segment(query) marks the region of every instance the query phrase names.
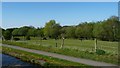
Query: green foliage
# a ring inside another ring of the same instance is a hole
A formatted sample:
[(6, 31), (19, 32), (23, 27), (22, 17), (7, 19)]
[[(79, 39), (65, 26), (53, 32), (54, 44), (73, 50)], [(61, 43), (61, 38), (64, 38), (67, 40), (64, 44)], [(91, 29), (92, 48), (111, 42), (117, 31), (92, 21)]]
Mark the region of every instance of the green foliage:
[(118, 41), (120, 38), (120, 21), (119, 21), (117, 16), (112, 16), (106, 20), (102, 21), (94, 22), (85, 22), (78, 24), (80, 25), (72, 26), (62, 26), (61, 28), (60, 24), (56, 23), (56, 21), (55, 20), (51, 20), (45, 24), (45, 27), (41, 28), (37, 28), (37, 29), (32, 26), (25, 26), (18, 28), (11, 28), (6, 30), (2, 29), (3, 30), (2, 34), (3, 32), (3, 36), (4, 34), (9, 41), (10, 37), (10, 36), (8, 38), (6, 33), (9, 33), (11, 35), (12, 34), (14, 36), (28, 36), (26, 35), (37, 37), (42, 37), (40, 38), (44, 37), (53, 38), (58, 38), (58, 37), (60, 38), (64, 36), (66, 38), (74, 38), (81, 39), (79, 38), (89, 39), (93, 39), (95, 37), (100, 40), (107, 41)]
[(75, 29), (77, 28), (73, 27), (67, 27), (66, 30), (66, 34), (67, 38), (75, 38)]
[(24, 26), (25, 27), (21, 27), (19, 30), (18, 35), (22, 36), (26, 36), (28, 31), (28, 28)]
[(19, 38), (13, 38), (13, 40), (17, 41), (21, 39)]
[(3, 35), (6, 40), (10, 40), (11, 38), (11, 32), (8, 30), (4, 31), (4, 34)]
[[(0, 27), (0, 35), (1, 37), (4, 35), (5, 29), (4, 29)], [(4, 38), (2, 38), (2, 39), (3, 39)]]
[(60, 35), (59, 28), (60, 30), (60, 25), (55, 22), (55, 20), (51, 20), (45, 24), (44, 30), (44, 34), (45, 36), (50, 38), (54, 38), (58, 37), (59, 33)]
[(100, 39), (104, 38), (105, 36), (105, 29), (104, 31), (103, 26), (101, 22), (99, 22), (94, 25), (93, 33), (94, 37), (96, 37)]
[(26, 40), (30, 40), (30, 36), (26, 36)]
[[(76, 34), (79, 38), (82, 37), (87, 39), (91, 39), (93, 37), (93, 33), (92, 30), (93, 32), (93, 27), (94, 23), (90, 22), (92, 23), (90, 23), (84, 22), (86, 23), (79, 24), (77, 31), (76, 29)], [(80, 33), (79, 31), (80, 29)]]
[(10, 40), (12, 36), (12, 31), (17, 28), (9, 28), (5, 30), (3, 28), (2, 31), (3, 31), (2, 34), (6, 40)]
[(15, 29), (14, 31), (13, 29), (12, 35), (15, 36), (19, 36), (18, 31), (19, 33), (19, 29)]
[(100, 49), (96, 49), (96, 53), (99, 55), (104, 55), (105, 53), (105, 51)]
[(36, 31), (38, 31), (34, 28), (30, 29), (28, 29), (27, 35), (32, 36), (36, 37), (34, 36), (36, 36)]
[(67, 26), (63, 26), (60, 30), (60, 34), (62, 34), (58, 37), (60, 38), (64, 37), (65, 38), (68, 36), (66, 34), (68, 26), (66, 27)]
[(81, 27), (77, 27), (75, 31), (76, 37), (79, 38), (84, 36), (82, 35), (84, 35)]
[(38, 28), (36, 31), (36, 36), (40, 37), (44, 37), (44, 28)]
[(117, 41), (117, 37), (119, 36), (118, 32), (120, 27), (119, 28), (120, 24), (119, 21), (117, 21), (119, 20), (114, 17), (110, 17), (110, 18), (101, 22), (101, 21), (95, 24), (93, 32), (95, 37), (96, 37), (101, 40), (110, 41)]
[(0, 39), (2, 36), (2, 28), (0, 26)]

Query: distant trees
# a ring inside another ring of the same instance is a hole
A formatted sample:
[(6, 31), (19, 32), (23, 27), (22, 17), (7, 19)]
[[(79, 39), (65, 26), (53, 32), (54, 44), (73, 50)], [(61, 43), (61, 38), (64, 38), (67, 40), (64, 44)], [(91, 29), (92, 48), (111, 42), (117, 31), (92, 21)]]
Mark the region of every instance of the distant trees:
[(98, 22), (95, 24), (93, 32), (94, 36), (101, 40), (104, 40), (109, 41), (107, 40), (112, 41), (118, 40), (119, 33), (117, 32), (120, 31), (119, 29), (120, 27), (119, 28), (120, 24), (120, 23), (118, 19), (116, 18), (118, 17), (110, 17), (110, 18), (101, 22)]
[(18, 28), (13, 28), (5, 29), (7, 30), (2, 29), (3, 32), (2, 33), (5, 38), (5, 39), (10, 40), (11, 36), (22, 36), (26, 37), (25, 36), (29, 37), (30, 36), (34, 37), (49, 38), (55, 38), (53, 39), (60, 38), (69, 38), (82, 39), (80, 38), (85, 39), (91, 39), (96, 38), (100, 40), (111, 41), (118, 41), (119, 38), (120, 40), (120, 22), (117, 16), (112, 16), (106, 20), (102, 21), (94, 22), (85, 22), (78, 24), (80, 25), (72, 26), (62, 26), (54, 20), (52, 20), (48, 21), (45, 25), (45, 27), (41, 28), (36, 28), (32, 26), (25, 26)]
[(60, 27), (61, 27), (58, 23), (57, 24), (55, 20), (51, 20), (45, 24), (44, 30), (44, 34), (46, 37), (53, 38), (57, 38), (60, 34)]
[(10, 40), (12, 36), (10, 31), (9, 30), (5, 30), (7, 31), (4, 31), (3, 35), (6, 40)]
[(76, 27), (75, 33), (76, 37), (80, 39), (81, 38), (84, 36), (84, 30), (83, 32), (82, 27)]
[(76, 38), (75, 32), (76, 28), (75, 26), (69, 26), (71, 27), (67, 27), (66, 30), (66, 37), (69, 38)]
[(93, 32), (93, 36), (102, 40), (103, 40), (104, 37), (105, 39), (106, 34), (105, 36), (105, 31), (103, 27), (102, 22), (97, 22), (94, 26)]
[(14, 29), (12, 32), (12, 35), (15, 36), (23, 36), (26, 37), (24, 36), (29, 37), (31, 36), (32, 37), (43, 37), (44, 35), (43, 28), (37, 28), (37, 29), (33, 27), (29, 26), (25, 26), (23, 27)]
[(34, 28), (30, 28), (32, 29), (28, 29), (27, 35), (30, 36), (36, 37), (34, 36), (38, 35), (36, 34), (37, 30)]
[(14, 29), (12, 33), (13, 36), (19, 36), (19, 35), (18, 32), (19, 34), (19, 29)]
[(0, 26), (0, 38), (2, 38), (2, 28)]
[(21, 36), (25, 36), (23, 37), (27, 36), (27, 35), (29, 28), (30, 27), (25, 26), (20, 28), (18, 33), (20, 37)]
[(2, 34), (6, 40), (10, 40), (12, 36), (12, 31), (16, 28), (9, 28), (5, 30), (3, 28), (2, 31), (3, 31)]
[(44, 37), (44, 28), (37, 28), (35, 34), (36, 32), (36, 36), (39, 37)]
[(82, 38), (89, 39), (93, 38), (93, 29), (94, 23), (90, 23), (84, 22), (86, 23), (82, 23), (77, 26), (75, 33), (77, 37), (78, 38)]
[(62, 37), (66, 38), (67, 37), (66, 32), (67, 32), (67, 28), (71, 26), (63, 26), (60, 30), (60, 34), (59, 38), (63, 38)]

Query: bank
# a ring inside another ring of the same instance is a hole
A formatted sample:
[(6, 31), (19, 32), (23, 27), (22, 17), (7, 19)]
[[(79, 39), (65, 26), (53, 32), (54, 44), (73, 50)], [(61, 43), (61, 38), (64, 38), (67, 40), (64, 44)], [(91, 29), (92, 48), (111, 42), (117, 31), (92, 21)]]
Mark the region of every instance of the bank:
[(78, 63), (65, 60), (51, 57), (52, 56), (46, 56), (33, 53), (24, 51), (11, 48), (3, 46), (2, 47), (2, 53), (15, 57), (25, 62), (31, 62), (29, 63), (35, 64), (39, 66), (49, 67), (47, 66), (52, 67), (61, 67), (62, 65), (62, 68), (65, 67), (83, 67), (85, 68), (88, 67), (86, 68), (90, 67), (91, 68), (91, 66), (86, 65)]

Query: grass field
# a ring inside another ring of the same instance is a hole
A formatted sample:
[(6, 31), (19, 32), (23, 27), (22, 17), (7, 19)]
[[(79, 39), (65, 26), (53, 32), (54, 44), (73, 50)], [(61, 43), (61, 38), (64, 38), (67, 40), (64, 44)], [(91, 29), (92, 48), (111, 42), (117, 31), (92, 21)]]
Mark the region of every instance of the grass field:
[[(65, 39), (65, 44), (63, 49), (60, 49), (60, 47), (62, 40), (59, 40), (55, 41), (54, 39), (44, 40), (42, 40), (42, 45), (39, 44), (41, 44), (41, 40), (36, 40), (34, 37), (32, 40), (24, 41), (15, 41), (17, 42), (13, 41), (12, 42), (10, 41), (3, 41), (3, 43), (14, 45), (27, 48), (33, 49), (46, 51), (51, 52), (62, 54), (71, 56), (83, 58), (90, 59), (98, 61), (107, 62), (109, 63), (118, 64), (118, 43), (116, 42), (100, 41), (98, 41), (98, 48), (100, 48), (106, 51), (106, 54), (104, 55), (98, 55), (95, 53), (94, 52), (94, 40), (83, 40), (83, 41), (75, 39)], [(58, 47), (55, 46), (56, 41), (58, 44)]]
[[(90, 51), (94, 51), (94, 47), (95, 41), (93, 40), (83, 40), (83, 41), (76, 39), (65, 39), (64, 48), (77, 49), (81, 51), (87, 51), (85, 50)], [(61, 39), (60, 39), (56, 41), (53, 39), (43, 40), (42, 39), (42, 43), (41, 40), (37, 40), (40, 38), (36, 37), (31, 37), (32, 40), (26, 41), (24, 41), (28, 44), (38, 45), (38, 47), (41, 43), (42, 45), (43, 46), (52, 47), (56, 47), (56, 43), (57, 41), (58, 48), (60, 48), (62, 41)], [(118, 42), (116, 42), (102, 41), (98, 40), (97, 47), (100, 49), (102, 49), (106, 51), (107, 53), (118, 54)], [(23, 40), (22, 42), (24, 42)]]

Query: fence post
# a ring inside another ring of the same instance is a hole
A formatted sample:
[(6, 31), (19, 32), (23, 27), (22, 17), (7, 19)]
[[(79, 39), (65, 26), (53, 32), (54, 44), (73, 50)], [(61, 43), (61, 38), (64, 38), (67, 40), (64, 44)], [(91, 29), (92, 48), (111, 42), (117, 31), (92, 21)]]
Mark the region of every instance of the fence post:
[(97, 45), (97, 39), (95, 37), (95, 51), (96, 53)]
[(63, 48), (64, 44), (64, 38), (63, 36), (62, 41), (61, 48)]

